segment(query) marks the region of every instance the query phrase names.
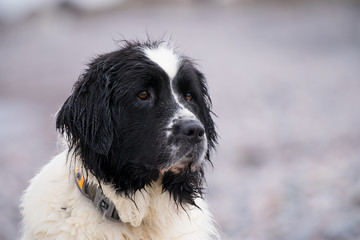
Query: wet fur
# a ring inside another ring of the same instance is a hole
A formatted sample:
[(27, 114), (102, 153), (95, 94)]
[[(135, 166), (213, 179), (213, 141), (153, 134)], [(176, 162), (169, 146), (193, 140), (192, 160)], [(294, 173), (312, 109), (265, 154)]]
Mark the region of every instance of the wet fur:
[[(180, 101), (182, 105), (204, 126), (206, 146), (203, 154), (197, 153), (202, 147), (194, 148), (191, 157), (196, 158), (202, 157), (199, 166), (194, 166), (192, 161), (186, 162), (179, 171), (170, 170), (175, 156), (184, 154), (191, 144), (178, 137), (175, 125), (182, 119), (171, 120), (170, 117), (179, 110), (178, 101), (174, 99), (168, 89), (169, 77), (165, 71), (144, 54), (144, 49), (171, 48), (165, 41), (123, 41), (120, 49), (94, 58), (75, 84), (72, 93), (57, 114), (56, 127), (67, 145), (65, 151), (56, 157), (33, 179), (22, 200), (21, 206), (24, 239), (154, 239), (207, 239), (218, 236), (215, 225), (203, 199), (205, 162), (211, 165), (210, 152), (215, 148), (217, 136), (212, 118), (211, 103), (204, 75), (197, 68), (196, 64), (189, 58), (179, 55), (179, 68), (175, 77), (170, 80), (175, 87), (171, 90), (181, 98), (185, 92), (192, 92), (193, 102)], [(71, 170), (78, 166), (92, 183), (103, 189), (105, 195), (116, 204), (122, 223), (115, 223), (103, 217), (97, 209), (76, 188)], [(136, 97), (136, 92), (145, 88), (151, 90), (154, 97), (148, 101), (140, 101)], [(171, 146), (187, 146), (174, 155)]]

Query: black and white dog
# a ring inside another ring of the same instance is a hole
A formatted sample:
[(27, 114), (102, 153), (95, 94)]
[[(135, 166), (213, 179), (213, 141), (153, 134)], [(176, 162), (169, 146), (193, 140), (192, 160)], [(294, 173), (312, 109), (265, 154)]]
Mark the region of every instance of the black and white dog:
[(47, 164), (33, 180), (25, 192), (21, 203), (23, 239), (106, 240), (165, 240), (176, 239), (197, 240), (219, 238), (214, 222), (203, 198), (204, 163), (210, 162), (210, 151), (215, 147), (217, 136), (211, 114), (211, 101), (204, 76), (196, 67), (192, 60), (177, 53), (168, 42), (158, 41), (125, 41), (119, 50), (99, 56), (93, 60), (74, 86), (72, 94), (66, 101), (57, 115), (56, 126), (66, 142), (66, 149)]

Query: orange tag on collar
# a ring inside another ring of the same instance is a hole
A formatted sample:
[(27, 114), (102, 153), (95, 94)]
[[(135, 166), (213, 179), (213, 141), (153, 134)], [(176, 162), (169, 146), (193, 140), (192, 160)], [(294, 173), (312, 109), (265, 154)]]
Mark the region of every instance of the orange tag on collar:
[(75, 175), (77, 184), (82, 191), (84, 191), (83, 187), (84, 185), (84, 178), (80, 172), (78, 168), (76, 168), (75, 171)]

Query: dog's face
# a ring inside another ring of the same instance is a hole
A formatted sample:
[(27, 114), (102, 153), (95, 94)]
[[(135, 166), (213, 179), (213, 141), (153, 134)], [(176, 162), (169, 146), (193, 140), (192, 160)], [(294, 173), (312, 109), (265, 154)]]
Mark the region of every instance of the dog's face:
[(73, 93), (67, 100), (59, 112), (56, 124), (61, 133), (66, 133), (70, 148), (75, 154), (79, 156), (85, 168), (93, 174), (100, 180), (114, 185), (119, 192), (124, 192), (128, 194), (141, 188), (162, 176), (163, 180), (163, 190), (169, 190), (173, 195), (175, 200), (193, 203), (193, 198), (201, 194), (204, 161), (209, 160), (209, 152), (214, 146), (216, 142), (216, 134), (210, 108), (211, 101), (208, 95), (206, 83), (203, 74), (198, 71), (191, 60), (175, 53), (173, 49), (163, 42), (126, 42), (124, 47), (117, 51), (102, 55), (92, 61), (88, 68), (80, 77), (74, 87)]

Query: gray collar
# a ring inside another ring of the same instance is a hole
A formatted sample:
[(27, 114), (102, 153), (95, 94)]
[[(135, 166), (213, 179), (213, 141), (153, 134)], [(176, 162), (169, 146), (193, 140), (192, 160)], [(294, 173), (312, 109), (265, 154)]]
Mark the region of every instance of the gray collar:
[(116, 208), (112, 201), (109, 200), (104, 194), (101, 188), (98, 187), (92, 183), (87, 182), (83, 175), (79, 170), (77, 167), (74, 171), (75, 177), (75, 182), (82, 194), (92, 201), (96, 208), (104, 215), (108, 218), (113, 221), (117, 221), (117, 222), (121, 221)]

